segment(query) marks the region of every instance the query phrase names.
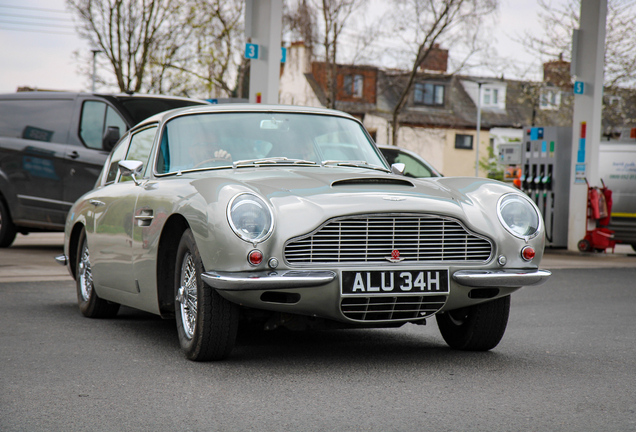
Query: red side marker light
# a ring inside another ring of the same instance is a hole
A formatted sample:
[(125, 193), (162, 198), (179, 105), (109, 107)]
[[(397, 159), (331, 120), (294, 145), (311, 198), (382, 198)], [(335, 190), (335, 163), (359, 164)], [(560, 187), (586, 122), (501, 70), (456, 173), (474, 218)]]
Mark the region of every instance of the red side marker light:
[(261, 251), (257, 250), (253, 250), (249, 252), (248, 257), (248, 261), (250, 264), (255, 266), (261, 264), (263, 260), (263, 255)]
[(522, 249), (521, 254), (522, 258), (527, 261), (531, 261), (535, 256), (535, 251), (532, 247), (528, 246), (526, 246)]

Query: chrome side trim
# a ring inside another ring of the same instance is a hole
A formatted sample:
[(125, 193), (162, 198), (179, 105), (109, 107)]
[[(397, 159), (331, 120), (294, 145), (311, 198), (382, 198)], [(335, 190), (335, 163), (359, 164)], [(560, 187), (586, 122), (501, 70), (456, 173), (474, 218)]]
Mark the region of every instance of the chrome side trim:
[(336, 279), (336, 273), (331, 271), (303, 271), (291, 270), (281, 272), (273, 271), (251, 272), (207, 272), (202, 274), (203, 281), (210, 286), (218, 290), (236, 291), (274, 289), (297, 288), (314, 287), (328, 284)]
[(550, 271), (538, 269), (523, 270), (517, 269), (510, 269), (508, 270), (462, 270), (455, 272), (452, 276), (453, 280), (463, 285), (471, 287), (517, 287), (537, 285), (544, 283), (551, 275)]
[(55, 261), (59, 264), (65, 266), (68, 264), (68, 258), (66, 257), (67, 256), (63, 254), (55, 257)]

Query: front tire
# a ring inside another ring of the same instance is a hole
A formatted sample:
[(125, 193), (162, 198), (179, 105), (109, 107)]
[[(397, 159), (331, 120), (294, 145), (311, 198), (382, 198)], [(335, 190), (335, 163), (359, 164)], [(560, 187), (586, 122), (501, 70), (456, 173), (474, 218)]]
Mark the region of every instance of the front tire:
[(92, 271), (90, 261), (90, 255), (88, 247), (85, 228), (83, 228), (79, 238), (76, 267), (76, 284), (79, 308), (83, 315), (90, 318), (111, 318), (117, 315), (120, 307), (119, 304), (107, 301), (100, 298), (95, 291), (92, 276)]
[(182, 350), (188, 359), (195, 361), (221, 360), (229, 355), (235, 343), (237, 332), (239, 315), (237, 306), (221, 297), (216, 291), (202, 282), (201, 275), (203, 271), (202, 261), (191, 230), (187, 229), (183, 234), (178, 247), (175, 268), (175, 311), (178, 334)]
[(507, 325), (510, 307), (510, 295), (489, 302), (459, 309), (436, 315), (438, 326), (445, 341), (451, 348), (470, 351), (486, 351), (496, 347), (504, 335)]
[(15, 238), (17, 233), (16, 228), (11, 219), (8, 209), (0, 197), (0, 247), (5, 248), (10, 246), (13, 242)]

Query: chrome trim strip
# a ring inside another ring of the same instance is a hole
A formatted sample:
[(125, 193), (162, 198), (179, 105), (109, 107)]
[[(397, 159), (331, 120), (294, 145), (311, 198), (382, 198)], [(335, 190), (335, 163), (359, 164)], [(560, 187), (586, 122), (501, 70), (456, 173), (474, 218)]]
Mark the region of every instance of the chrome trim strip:
[(66, 266), (68, 262), (68, 257), (67, 259), (66, 255), (62, 254), (55, 257), (55, 261), (59, 264), (65, 266)]
[(315, 270), (317, 271), (306, 271), (290, 270), (281, 272), (273, 271), (249, 272), (206, 272), (201, 275), (204, 282), (216, 290), (235, 291), (258, 290), (273, 289), (302, 288), (319, 286), (328, 284), (336, 279), (336, 273), (331, 271)]
[(551, 272), (547, 270), (535, 269), (524, 270), (516, 269), (502, 270), (462, 270), (455, 272), (452, 276), (453, 280), (463, 285), (471, 287), (517, 287), (539, 285), (545, 282), (551, 276)]

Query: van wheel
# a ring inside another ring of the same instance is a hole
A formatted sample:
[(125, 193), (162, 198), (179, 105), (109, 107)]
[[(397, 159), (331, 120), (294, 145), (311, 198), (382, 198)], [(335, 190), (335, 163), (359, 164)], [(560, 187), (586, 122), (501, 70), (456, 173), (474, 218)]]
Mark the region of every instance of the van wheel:
[(0, 198), (0, 247), (4, 248), (10, 246), (13, 242), (15, 238), (17, 233), (16, 228), (12, 221), (7, 208), (3, 201)]
[(202, 261), (191, 230), (187, 229), (183, 234), (177, 250), (177, 255), (175, 265), (175, 311), (178, 334), (181, 347), (186, 357), (191, 360), (198, 361), (220, 360), (228, 356), (233, 348), (236, 339), (239, 315), (237, 306), (221, 297), (215, 290), (202, 282), (201, 275), (203, 268)]
[(86, 317), (95, 318), (113, 318), (118, 312), (120, 305), (100, 298), (94, 290), (90, 260), (90, 256), (87, 242), (85, 229), (82, 229), (79, 239), (79, 245), (76, 266), (77, 271), (76, 278), (76, 283), (78, 302), (81, 313)]

